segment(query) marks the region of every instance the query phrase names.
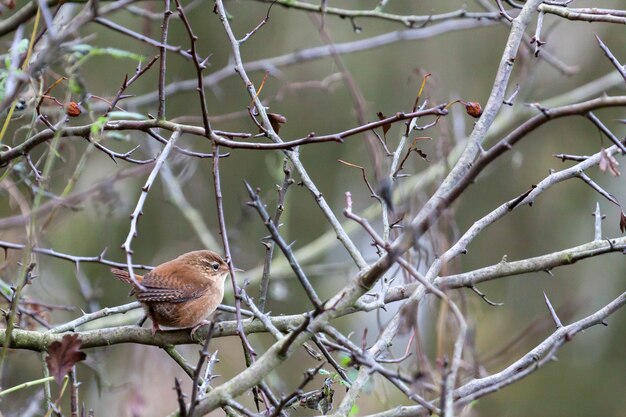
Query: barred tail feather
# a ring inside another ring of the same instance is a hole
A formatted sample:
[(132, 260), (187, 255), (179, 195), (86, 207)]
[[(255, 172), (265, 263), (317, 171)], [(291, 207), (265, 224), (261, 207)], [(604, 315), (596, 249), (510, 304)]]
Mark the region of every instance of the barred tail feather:
[[(110, 270), (114, 277), (121, 281), (132, 285), (133, 283), (128, 272), (127, 271), (115, 268), (111, 268)], [(141, 276), (135, 275), (139, 282), (141, 281)]]

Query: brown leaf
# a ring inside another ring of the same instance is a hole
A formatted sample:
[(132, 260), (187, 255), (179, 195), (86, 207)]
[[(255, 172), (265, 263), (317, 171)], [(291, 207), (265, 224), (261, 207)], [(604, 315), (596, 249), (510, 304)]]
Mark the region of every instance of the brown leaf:
[(622, 210), (620, 213), (620, 230), (623, 234), (624, 233), (626, 232), (626, 215)]
[(71, 370), (76, 363), (85, 359), (87, 354), (79, 350), (81, 344), (77, 334), (68, 334), (64, 335), (61, 342), (54, 342), (49, 345), (48, 350), (48, 354), (46, 361), (49, 370), (56, 381), (60, 386), (64, 378)]
[(482, 109), (480, 103), (476, 102), (466, 102), (465, 105), (467, 114), (475, 118), (476, 118), (480, 117), (482, 113)]
[(278, 133), (283, 124), (287, 123), (287, 118), (280, 114), (276, 113), (267, 113), (268, 118), (273, 129), (276, 133)]
[[(383, 133), (384, 137), (391, 127), (391, 123), (387, 123), (382, 125)], [(378, 116), (380, 120), (384, 120), (386, 118), (382, 112), (377, 112), (377, 116)]]
[(619, 163), (613, 156), (608, 154), (604, 148), (602, 148), (600, 153), (601, 153), (599, 164), (600, 170), (604, 172), (608, 170), (613, 176), (618, 176), (621, 174), (618, 168)]

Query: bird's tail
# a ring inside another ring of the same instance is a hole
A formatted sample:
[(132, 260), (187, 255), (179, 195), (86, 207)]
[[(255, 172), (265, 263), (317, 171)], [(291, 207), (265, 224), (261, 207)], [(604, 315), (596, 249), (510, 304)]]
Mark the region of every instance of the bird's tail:
[[(130, 276), (129, 272), (120, 269), (114, 268), (109, 269), (114, 276), (114, 277), (121, 281), (132, 285), (134, 284)], [(139, 275), (135, 274), (136, 279), (140, 283), (143, 277)]]

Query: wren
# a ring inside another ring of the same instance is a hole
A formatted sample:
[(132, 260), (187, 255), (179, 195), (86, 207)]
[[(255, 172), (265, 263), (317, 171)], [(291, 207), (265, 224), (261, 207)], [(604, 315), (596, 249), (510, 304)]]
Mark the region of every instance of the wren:
[(228, 265), (217, 253), (207, 250), (200, 250), (184, 254), (173, 260), (161, 264), (143, 276), (135, 274), (136, 281), (144, 288), (139, 287), (133, 283), (128, 272), (120, 269), (111, 268), (111, 272), (118, 279), (133, 286), (131, 293), (141, 302), (147, 315), (152, 320), (152, 334), (159, 330), (161, 326), (183, 328), (192, 328), (191, 332), (192, 336), (200, 326), (209, 323), (205, 319), (208, 315), (214, 312), (223, 299), (225, 279), (229, 273)]

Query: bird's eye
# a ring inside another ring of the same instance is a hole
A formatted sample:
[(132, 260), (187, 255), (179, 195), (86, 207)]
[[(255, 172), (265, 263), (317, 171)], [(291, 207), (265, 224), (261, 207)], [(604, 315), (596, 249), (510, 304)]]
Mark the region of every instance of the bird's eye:
[(216, 271), (219, 269), (219, 264), (216, 262), (212, 262), (211, 265), (212, 269)]

